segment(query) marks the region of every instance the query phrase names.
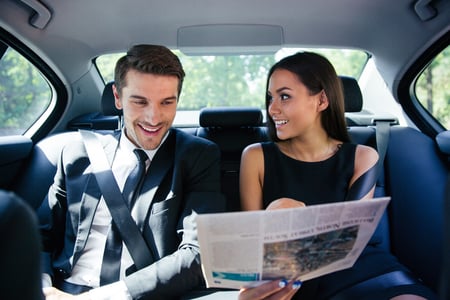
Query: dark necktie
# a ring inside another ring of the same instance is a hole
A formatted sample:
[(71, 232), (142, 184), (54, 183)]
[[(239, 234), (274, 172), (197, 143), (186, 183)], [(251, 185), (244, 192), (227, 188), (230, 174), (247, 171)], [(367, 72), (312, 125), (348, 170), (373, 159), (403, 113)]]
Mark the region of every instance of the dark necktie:
[[(122, 250), (122, 239), (114, 221), (112, 221), (110, 229), (107, 236), (100, 276), (100, 286), (118, 281), (120, 277), (120, 269)], [(122, 194), (129, 208), (130, 212), (133, 205), (139, 192), (145, 177), (146, 161), (148, 157), (144, 151), (139, 149), (135, 149), (134, 152), (138, 160), (138, 164), (130, 173), (125, 183)]]
[(136, 156), (138, 160), (137, 166), (132, 170), (127, 179), (124, 186), (122, 194), (123, 194), (124, 198), (127, 202), (127, 204), (131, 211), (132, 206), (133, 206), (142, 185), (144, 177), (146, 166), (146, 162), (148, 158), (147, 154), (143, 150), (139, 149), (136, 149), (133, 151)]

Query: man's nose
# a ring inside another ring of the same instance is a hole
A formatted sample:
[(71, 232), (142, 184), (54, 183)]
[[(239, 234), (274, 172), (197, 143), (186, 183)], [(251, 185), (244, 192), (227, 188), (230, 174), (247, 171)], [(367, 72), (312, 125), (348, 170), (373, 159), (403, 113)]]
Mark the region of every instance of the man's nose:
[(154, 104), (149, 104), (145, 111), (145, 117), (146, 121), (153, 125), (155, 125), (159, 123), (161, 119), (162, 111), (159, 106)]

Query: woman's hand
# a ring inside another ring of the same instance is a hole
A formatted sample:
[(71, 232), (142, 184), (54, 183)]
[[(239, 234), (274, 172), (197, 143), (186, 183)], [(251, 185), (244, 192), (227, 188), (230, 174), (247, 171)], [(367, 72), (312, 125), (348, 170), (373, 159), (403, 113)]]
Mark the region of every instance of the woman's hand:
[(53, 287), (46, 287), (42, 289), (46, 300), (76, 300), (74, 299), (83, 300), (90, 300), (89, 293), (85, 293), (78, 295), (72, 295), (61, 291)]
[(285, 280), (281, 280), (279, 281), (271, 281), (258, 286), (253, 288), (249, 288), (241, 289), (239, 295), (238, 299), (241, 300), (288, 300), (292, 298), (297, 291), (301, 286), (301, 281), (293, 281), (289, 282)]
[(289, 198), (280, 198), (276, 200), (275, 200), (270, 203), (266, 209), (267, 210), (281, 209), (288, 208), (305, 207), (305, 205), (303, 202), (299, 201)]

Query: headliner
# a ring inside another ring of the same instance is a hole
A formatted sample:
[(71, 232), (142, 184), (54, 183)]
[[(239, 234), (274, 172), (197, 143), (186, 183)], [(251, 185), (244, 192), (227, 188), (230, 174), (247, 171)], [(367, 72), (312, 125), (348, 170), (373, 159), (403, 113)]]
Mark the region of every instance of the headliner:
[[(205, 26), (221, 24), (246, 24), (275, 25), (281, 28), (283, 46), (307, 47), (342, 47), (362, 49), (373, 55), (380, 71), (390, 86), (401, 76), (402, 68), (408, 65), (420, 54), (423, 47), (437, 39), (450, 29), (450, 1), (437, 0), (432, 3), (439, 13), (435, 18), (423, 22), (413, 9), (415, 1), (397, 0), (356, 1), (352, 0), (285, 0), (281, 1), (265, 0), (166, 0), (162, 1), (150, 0), (123, 1), (119, 0), (79, 0), (75, 1), (63, 0), (46, 0), (45, 4), (51, 14), (50, 20), (42, 30), (28, 24), (33, 12), (28, 6), (17, 0), (2, 0), (0, 7), (0, 25), (9, 31), (22, 37), (22, 40), (52, 66), (58, 66), (60, 71), (69, 82), (74, 82), (91, 68), (90, 59), (106, 52), (124, 51), (131, 45), (137, 43), (147, 43), (162, 44), (174, 49), (178, 47), (178, 32), (181, 27), (200, 25)], [(240, 45), (233, 45), (233, 49), (250, 50), (256, 41), (250, 37), (239, 40)], [(198, 43), (201, 45), (209, 44), (207, 39)], [(224, 35), (224, 44), (229, 39)], [(55, 62), (48, 61), (50, 56)], [(258, 38), (259, 34), (254, 34), (254, 38)], [(85, 66), (79, 63), (85, 61)]]

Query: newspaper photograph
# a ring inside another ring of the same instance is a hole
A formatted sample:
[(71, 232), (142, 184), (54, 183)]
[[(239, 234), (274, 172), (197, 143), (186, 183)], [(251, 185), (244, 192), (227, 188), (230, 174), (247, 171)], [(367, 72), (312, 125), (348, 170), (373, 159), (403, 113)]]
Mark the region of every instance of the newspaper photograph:
[(203, 273), (208, 287), (239, 289), (243, 287), (256, 286), (266, 281), (278, 279), (297, 279), (304, 281), (336, 271), (352, 267), (373, 234), (390, 200), (390, 196), (367, 200), (351, 201), (318, 205), (287, 209), (250, 211), (208, 214), (201, 214), (196, 217)]

